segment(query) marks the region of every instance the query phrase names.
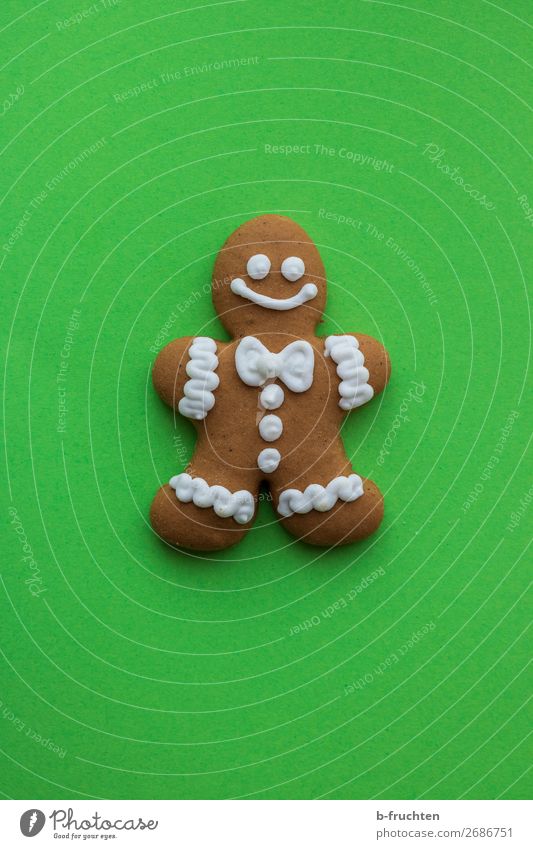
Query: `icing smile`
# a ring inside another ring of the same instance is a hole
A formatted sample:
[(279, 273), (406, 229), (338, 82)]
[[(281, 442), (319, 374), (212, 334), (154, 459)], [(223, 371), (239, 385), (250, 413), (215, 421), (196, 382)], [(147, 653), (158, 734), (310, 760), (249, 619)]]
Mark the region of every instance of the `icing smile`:
[(297, 307), (316, 297), (318, 291), (316, 285), (311, 283), (306, 284), (294, 295), (288, 298), (284, 299), (273, 298), (253, 290), (248, 287), (244, 280), (240, 278), (235, 278), (231, 283), (230, 287), (233, 293), (252, 302), (264, 308), (284, 311), (292, 309)]

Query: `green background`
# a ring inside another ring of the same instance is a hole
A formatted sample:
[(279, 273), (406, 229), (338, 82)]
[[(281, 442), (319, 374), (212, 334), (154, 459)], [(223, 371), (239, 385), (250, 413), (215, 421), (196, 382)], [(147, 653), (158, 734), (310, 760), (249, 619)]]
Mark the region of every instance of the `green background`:
[[(530, 339), (526, 286), (532, 264), (526, 203), (533, 207), (529, 153), (530, 2), (307, 2), (118, 2), (3, 2), (0, 11), (2, 100), (17, 92), (1, 115), (1, 266), (6, 465), (3, 514), (7, 554), (2, 571), (2, 793), (12, 798), (522, 798), (527, 796), (527, 527), (531, 520), (526, 381)], [(281, 211), (303, 224), (319, 246), (329, 275), (329, 301), (321, 333), (359, 331), (377, 336), (390, 351), (394, 373), (386, 393), (346, 422), (343, 436), (357, 471), (375, 479), (386, 496), (386, 518), (377, 535), (360, 545), (325, 552), (293, 541), (277, 524), (265, 497), (254, 529), (238, 547), (211, 557), (174, 552), (155, 538), (146, 519), (156, 487), (185, 466), (193, 445), (193, 428), (162, 405), (149, 383), (155, 351), (171, 338), (199, 333), (225, 338), (207, 293), (214, 256), (227, 235), (250, 216)], [(59, 387), (65, 390), (66, 410), (59, 433)], [(275, 152), (267, 146), (300, 146), (300, 152)], [(68, 328), (74, 309), (81, 311), (72, 333)]]

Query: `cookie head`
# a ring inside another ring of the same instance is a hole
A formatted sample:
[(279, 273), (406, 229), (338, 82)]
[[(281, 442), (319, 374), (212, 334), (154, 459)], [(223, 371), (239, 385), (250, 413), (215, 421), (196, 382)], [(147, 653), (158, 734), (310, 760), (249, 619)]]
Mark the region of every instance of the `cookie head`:
[(236, 230), (225, 243), (216, 259), (212, 287), (213, 301), (220, 319), (229, 332), (238, 337), (252, 333), (271, 332), (284, 332), (296, 335), (311, 333), (323, 314), (326, 297), (325, 271), (318, 250), (310, 237), (301, 227), (289, 218), (277, 215), (264, 215), (247, 222)]

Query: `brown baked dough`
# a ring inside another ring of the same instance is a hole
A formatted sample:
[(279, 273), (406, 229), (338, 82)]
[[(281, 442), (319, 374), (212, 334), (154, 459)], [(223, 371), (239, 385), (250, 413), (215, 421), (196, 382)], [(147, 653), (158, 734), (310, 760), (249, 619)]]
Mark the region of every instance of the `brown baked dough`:
[[(361, 477), (363, 494), (350, 501), (339, 498), (329, 510), (314, 509), (278, 516), (281, 495), (292, 488), (302, 493), (311, 483), (326, 487), (337, 478), (354, 474), (339, 433), (347, 411), (340, 407), (338, 363), (325, 354), (325, 338), (314, 334), (325, 307), (327, 286), (324, 267), (314, 242), (296, 222), (279, 215), (263, 215), (242, 225), (227, 240), (216, 258), (212, 282), (213, 304), (222, 323), (233, 338), (228, 342), (216, 341), (218, 387), (213, 390), (214, 405), (203, 418), (193, 420), (198, 436), (193, 458), (185, 471), (193, 480), (202, 478), (209, 487), (223, 486), (231, 493), (246, 491), (254, 498), (253, 515), (241, 525), (234, 516), (218, 516), (213, 506), (198, 506), (192, 501), (179, 500), (173, 487), (165, 484), (155, 496), (150, 515), (153, 528), (160, 537), (173, 546), (206, 551), (220, 550), (238, 542), (253, 525), (259, 489), (263, 481), (271, 491), (274, 511), (289, 533), (313, 545), (332, 546), (362, 539), (377, 530), (383, 515), (383, 497), (374, 482)], [(292, 391), (280, 376), (268, 377), (263, 385), (247, 385), (236, 370), (235, 353), (244, 337), (254, 337), (273, 354), (279, 354), (289, 343), (304, 339), (311, 347), (315, 358), (312, 384), (304, 391)], [(187, 371), (194, 336), (170, 342), (158, 355), (153, 370), (154, 387), (164, 402), (177, 411), (191, 378)], [(355, 339), (369, 375), (366, 381), (376, 395), (383, 390), (390, 377), (390, 359), (382, 344), (367, 335), (342, 334)], [(266, 308), (233, 291), (230, 284), (239, 277), (251, 291), (280, 301), (292, 297), (308, 284), (316, 286), (316, 295), (301, 305), (285, 310)], [(284, 401), (277, 410), (262, 409), (258, 399), (264, 386), (272, 382), (283, 389)], [(267, 442), (260, 434), (258, 424), (266, 414), (281, 418), (283, 430), (277, 439)], [(272, 266), (264, 279), (253, 279), (246, 271), (250, 257), (266, 254)], [(281, 272), (282, 263), (288, 257), (301, 258), (306, 269), (300, 280), (290, 282)], [(258, 459), (261, 450), (275, 448), (282, 457), (276, 470), (269, 473), (259, 470)]]

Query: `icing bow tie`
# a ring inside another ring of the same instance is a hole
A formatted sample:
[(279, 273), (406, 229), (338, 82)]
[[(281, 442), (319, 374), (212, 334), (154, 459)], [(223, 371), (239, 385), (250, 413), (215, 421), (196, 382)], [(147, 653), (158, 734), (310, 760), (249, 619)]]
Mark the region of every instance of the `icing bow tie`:
[(276, 354), (272, 353), (255, 337), (247, 336), (238, 345), (235, 356), (236, 369), (242, 381), (249, 386), (260, 386), (269, 379), (278, 378), (291, 390), (295, 392), (304, 392), (313, 384), (314, 352), (311, 344), (303, 340), (298, 340), (289, 344), (280, 352)]

